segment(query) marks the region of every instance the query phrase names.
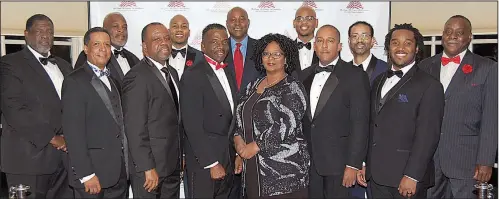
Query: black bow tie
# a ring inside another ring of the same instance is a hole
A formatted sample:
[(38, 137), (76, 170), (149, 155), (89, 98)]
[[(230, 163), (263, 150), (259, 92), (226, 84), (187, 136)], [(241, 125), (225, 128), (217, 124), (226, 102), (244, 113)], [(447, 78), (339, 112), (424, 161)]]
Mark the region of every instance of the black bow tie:
[(395, 75), (400, 78), (402, 78), (403, 74), (404, 73), (400, 70), (396, 71), (388, 70), (387, 75), (388, 78), (390, 78), (394, 75)]
[(125, 58), (125, 54), (124, 50), (120, 50), (114, 49), (114, 54), (115, 58), (118, 58), (119, 54), (120, 55), (124, 58)]
[(318, 66), (317, 68), (316, 66), (315, 73), (326, 72), (333, 72), (334, 65), (329, 65), (325, 67)]
[(53, 64), (56, 64), (56, 60), (54, 56), (52, 55), (48, 56), (50, 57), (41, 57), (39, 58), (40, 62), (44, 65), (47, 65), (48, 63), (49, 62)]
[(184, 48), (180, 49), (176, 50), (178, 49), (172, 49), (172, 57), (176, 57), (178, 53), (181, 53), (182, 57), (185, 57), (186, 52), (186, 48)]
[(311, 43), (310, 42), (305, 44), (303, 42), (299, 42), (297, 43), (298, 45), (298, 49), (303, 49), (301, 48), (305, 47), (309, 50), (311, 50)]

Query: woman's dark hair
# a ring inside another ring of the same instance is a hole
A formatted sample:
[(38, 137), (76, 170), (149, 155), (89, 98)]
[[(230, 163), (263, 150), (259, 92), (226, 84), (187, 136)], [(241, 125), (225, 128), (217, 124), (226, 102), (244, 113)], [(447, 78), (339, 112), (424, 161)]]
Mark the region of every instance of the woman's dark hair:
[(290, 75), (295, 69), (295, 68), (299, 66), (299, 57), (298, 48), (295, 42), (289, 38), (283, 35), (270, 33), (264, 36), (257, 41), (255, 45), (253, 57), (256, 69), (260, 72), (265, 74), (265, 69), (262, 60), (262, 54), (269, 43), (276, 42), (284, 53), (285, 63), (286, 64), (285, 68), (285, 72)]
[(385, 38), (384, 49), (390, 61), (390, 55), (389, 51), (390, 47), (390, 43), (393, 32), (397, 30), (408, 30), (412, 32), (413, 32), (415, 38), (416, 46), (418, 49), (415, 60), (415, 63), (418, 63), (424, 59), (424, 38), (418, 29), (412, 26), (412, 24), (405, 23), (403, 24), (395, 24), (394, 28), (390, 29)]

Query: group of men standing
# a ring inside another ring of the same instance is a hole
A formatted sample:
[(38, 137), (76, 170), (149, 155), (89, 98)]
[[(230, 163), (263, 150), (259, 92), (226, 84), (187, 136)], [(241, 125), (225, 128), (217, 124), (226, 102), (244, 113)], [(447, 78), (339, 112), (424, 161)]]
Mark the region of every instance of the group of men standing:
[[(50, 53), (54, 38), (54, 25), (50, 18), (40, 13), (27, 19), (25, 33), (26, 49), (0, 58), (1, 103), (3, 131), (1, 138), (1, 170), (6, 173), (8, 186), (20, 184), (30, 185), (33, 198), (127, 198), (130, 185), (136, 198), (178, 198), (182, 172), (186, 178), (187, 198), (240, 198), (241, 178), (233, 173), (239, 160), (230, 141), (235, 106), (246, 85), (263, 75), (256, 71), (252, 57), (256, 40), (248, 36), (250, 20), (244, 8), (236, 7), (228, 11), (226, 25), (211, 24), (204, 28), (200, 52), (186, 43), (190, 34), (188, 19), (178, 14), (170, 20), (169, 28), (158, 22), (147, 24), (141, 31), (143, 60), (124, 48), (128, 38), (127, 22), (120, 13), (111, 13), (106, 16), (102, 27), (91, 28), (84, 36), (84, 49), (74, 66)], [(355, 184), (367, 186), (369, 196), (375, 198), (429, 197), (436, 198), (470, 198), (476, 182), (486, 182), (490, 179), (497, 148), (497, 63), (467, 51), (472, 38), (471, 21), (460, 15), (452, 16), (445, 24), (442, 36), (444, 52), (422, 61), (423, 38), (417, 29), (408, 24), (396, 25), (386, 36), (385, 47), (389, 64), (375, 57), (370, 51), (375, 42), (373, 26), (361, 20), (349, 26), (348, 46), (354, 57), (350, 63), (340, 59), (342, 47), (339, 30), (330, 24), (319, 27), (315, 11), (309, 7), (300, 7), (296, 12), (293, 25), (298, 35), (295, 43), (299, 48), (300, 70), (295, 73), (307, 90), (309, 106), (303, 124), (311, 156), (309, 198), (330, 198), (363, 197), (365, 189)]]

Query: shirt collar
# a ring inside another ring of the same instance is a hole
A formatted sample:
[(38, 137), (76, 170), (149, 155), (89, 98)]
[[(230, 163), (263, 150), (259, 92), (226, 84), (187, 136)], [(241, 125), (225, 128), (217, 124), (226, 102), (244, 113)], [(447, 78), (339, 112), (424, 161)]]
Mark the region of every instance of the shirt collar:
[[(95, 65), (93, 64), (88, 61), (87, 62), (89, 66), (90, 66), (92, 70), (96, 75), (98, 78), (100, 74), (101, 73), (97, 73), (102, 70), (101, 69)], [(107, 66), (105, 66), (103, 70), (103, 71), (107, 70)]]
[[(462, 61), (468, 49), (465, 49), (464, 51), (458, 54), (460, 56), (460, 60)], [(450, 58), (444, 51), (442, 56), (448, 58)]]
[(166, 65), (162, 65), (158, 62), (149, 57), (147, 57), (158, 69), (158, 70), (162, 71), (160, 70), (164, 67), (166, 67)]
[[(242, 44), (241, 47), (246, 47), (247, 45), (248, 39), (248, 35), (246, 35), (244, 39), (240, 42), (238, 42)], [(232, 48), (232, 49), (236, 49), (236, 43), (238, 43), (234, 38), (230, 37)]]
[(319, 66), (321, 67), (325, 67), (329, 65), (336, 65), (339, 59), (339, 56), (327, 65), (324, 66), (324, 64), (323, 66), (319, 60)]
[[(372, 54), (371, 52), (370, 55), (365, 59), (367, 60), (364, 60), (361, 64), (364, 66), (368, 66), (371, 60), (373, 55)], [(355, 59), (354, 58), (352, 63), (355, 65), (353, 66), (359, 66), (360, 64), (355, 63)]]
[[(403, 72), (403, 76), (405, 76), (408, 71), (415, 65), (415, 61), (412, 62), (412, 63), (402, 68), (401, 71)], [(394, 68), (392, 64), (391, 70), (394, 71), (396, 70)]]
[(187, 43), (186, 45), (180, 48), (177, 48), (172, 45), (172, 49), (178, 50), (186, 48), (185, 49), (189, 48), (188, 47)]
[[(28, 48), (37, 59), (38, 60), (40, 58), (46, 58), (46, 57), (42, 55), (33, 49), (32, 50), (31, 46), (28, 45), (27, 44)], [(49, 50), (47, 58), (48, 57), (51, 55), (51, 54)]]

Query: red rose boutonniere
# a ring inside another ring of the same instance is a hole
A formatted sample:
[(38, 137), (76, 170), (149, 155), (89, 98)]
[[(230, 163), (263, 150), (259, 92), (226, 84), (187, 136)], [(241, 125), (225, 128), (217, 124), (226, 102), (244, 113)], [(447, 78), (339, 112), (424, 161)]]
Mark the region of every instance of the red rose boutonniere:
[(467, 64), (465, 64), (462, 69), (464, 73), (464, 74), (468, 74), (472, 72), (473, 71), (473, 67), (471, 65)]
[(193, 62), (191, 60), (187, 60), (186, 62), (186, 66), (190, 67), (191, 65), (192, 67)]

